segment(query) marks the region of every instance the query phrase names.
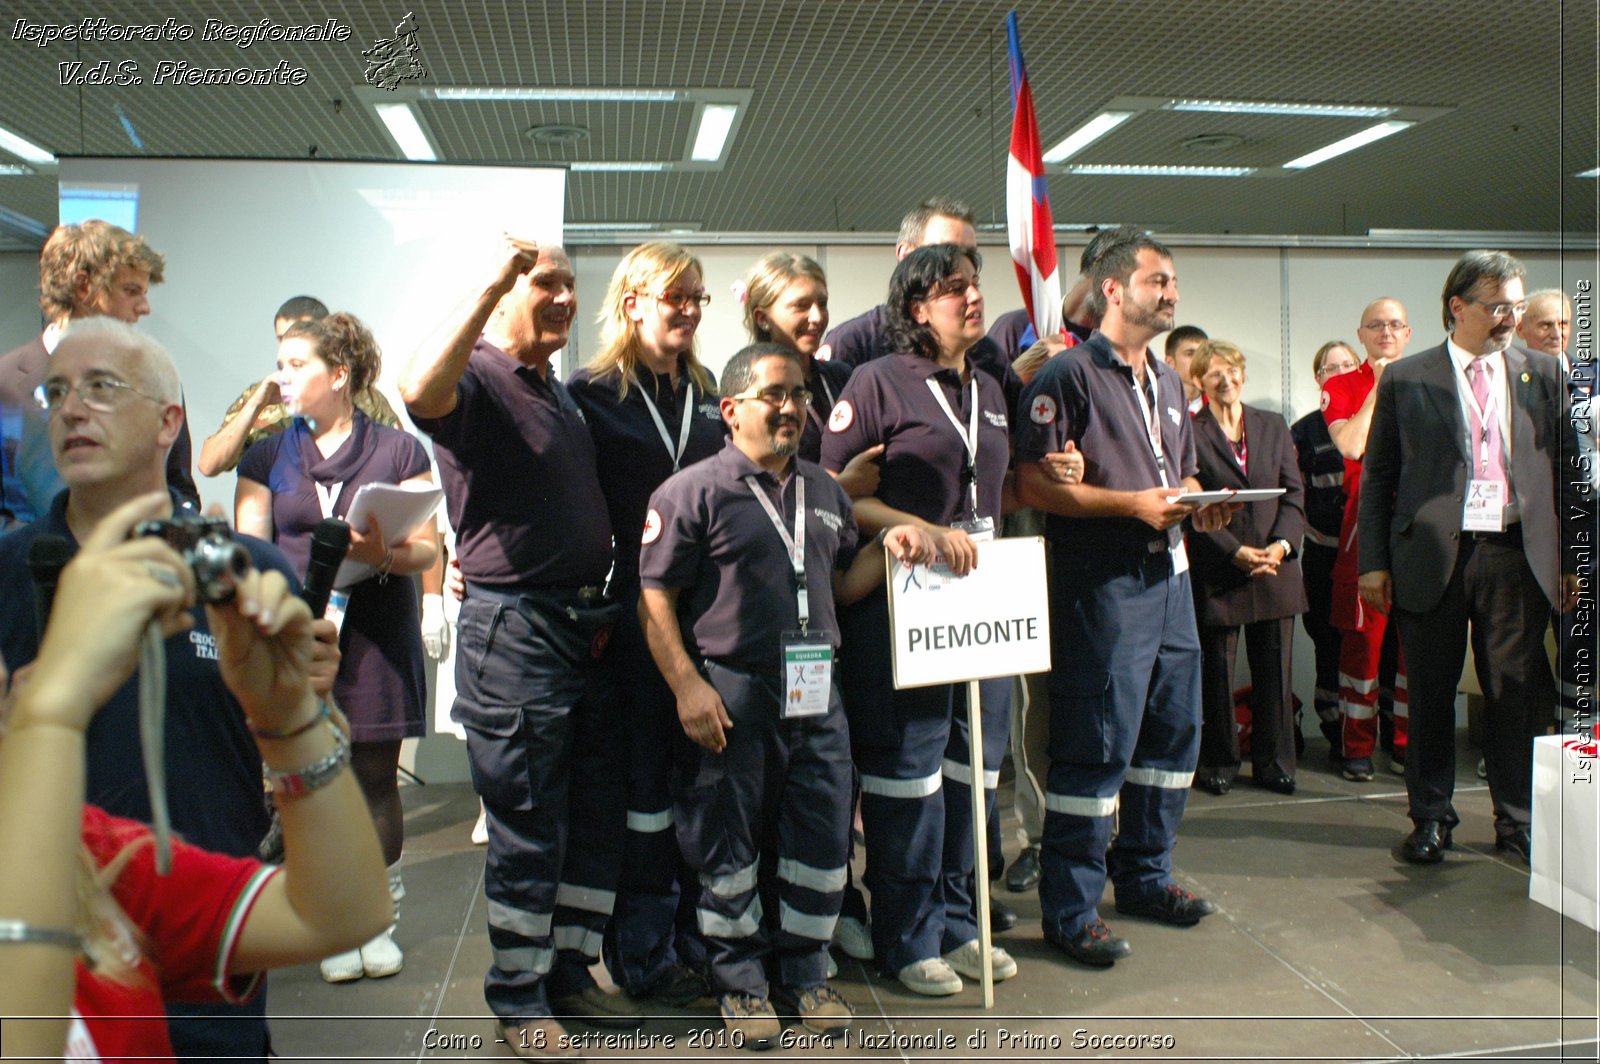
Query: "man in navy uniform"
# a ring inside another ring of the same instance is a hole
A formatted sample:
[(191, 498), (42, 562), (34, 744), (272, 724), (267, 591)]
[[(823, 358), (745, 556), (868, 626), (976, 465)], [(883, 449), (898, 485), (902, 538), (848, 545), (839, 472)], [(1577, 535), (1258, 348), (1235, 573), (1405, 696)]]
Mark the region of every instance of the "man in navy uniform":
[[(652, 654), (677, 699), (679, 717), (691, 745), (680, 763), (674, 813), (681, 851), (701, 880), (697, 917), (726, 1026), (749, 1049), (777, 1040), (781, 1029), (769, 998), (769, 972), (780, 981), (772, 988), (814, 1033), (829, 1033), (849, 1025), (853, 1012), (826, 981), (827, 949), (843, 898), (851, 811), (851, 757), (846, 720), (831, 673), (839, 638), (834, 603), (858, 597), (882, 577), (881, 553), (857, 550), (857, 530), (849, 497), (821, 467), (795, 458), (809, 399), (798, 358), (783, 346), (759, 342), (737, 353), (724, 370), (720, 411), (732, 434), (720, 453), (670, 477), (652, 497), (642, 538), (640, 617)], [(915, 528), (889, 528), (883, 539), (902, 561), (926, 560), (929, 542)]]
[(578, 1054), (554, 1014), (579, 1015), (607, 1025), (635, 1025), (638, 1012), (622, 994), (602, 991), (587, 970), (597, 957), (620, 866), (626, 807), (624, 781), (615, 758), (622, 747), (600, 661), (617, 610), (601, 590), (612, 561), (610, 522), (598, 479), (594, 446), (582, 414), (548, 363), (565, 346), (575, 311), (574, 271), (563, 249), (509, 240), (505, 254), (439, 351), (420, 350), (399, 385), (415, 424), (432, 438), (467, 591), (458, 624), (457, 697), (451, 716), (465, 727), (474, 786), (485, 805), (489, 833), (486, 877), (491, 955), (484, 993), (512, 1052), (532, 1060), (570, 1058)]
[[(1172, 326), (1178, 294), (1170, 251), (1142, 232), (1108, 249), (1093, 266), (1091, 300), (1102, 324), (1087, 342), (1048, 361), (1026, 391), (1015, 442), (1021, 501), (1047, 511), (1047, 536), (1054, 556), (1051, 571), (1052, 653), (1049, 775), (1039, 891), (1047, 940), (1084, 965), (1107, 966), (1132, 952), (1125, 940), (1111, 933), (1097, 911), (1109, 869), (1119, 911), (1181, 926), (1193, 925), (1215, 908), (1172, 882), (1171, 853), (1197, 760), (1200, 713), (1200, 650), (1181, 523), (1192, 517), (1198, 529), (1220, 528), (1231, 512), (1223, 506), (1197, 509), (1178, 498), (1184, 490), (1198, 490), (1194, 445), (1182, 382), (1146, 345)], [(1083, 484), (1056, 484), (1034, 460), (1073, 441), (1088, 461)], [(1120, 798), (1120, 831), (1107, 854)]]

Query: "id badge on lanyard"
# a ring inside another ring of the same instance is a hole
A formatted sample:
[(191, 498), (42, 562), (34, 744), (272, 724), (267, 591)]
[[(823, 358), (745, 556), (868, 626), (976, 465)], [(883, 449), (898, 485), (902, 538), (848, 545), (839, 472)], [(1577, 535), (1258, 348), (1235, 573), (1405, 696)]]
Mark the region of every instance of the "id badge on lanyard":
[(979, 444), (979, 389), (976, 375), (970, 379), (970, 411), (969, 424), (963, 427), (951, 408), (941, 388), (931, 377), (925, 381), (940, 408), (950, 422), (964, 446), (965, 458), (962, 474), (963, 487), (967, 497), (968, 519), (951, 523), (952, 528), (966, 532), (975, 543), (993, 540), (995, 533), (994, 518), (978, 516), (977, 460)]
[(1464, 504), (1462, 528), (1466, 531), (1499, 532), (1504, 531), (1504, 511), (1506, 503), (1506, 485), (1504, 481), (1479, 479), (1474, 479), (1468, 482)]
[[(1167, 463), (1161, 436), (1159, 416), (1159, 380), (1148, 367), (1153, 400), (1146, 397), (1144, 390), (1135, 377), (1133, 383), (1133, 389), (1145, 426), (1148, 439), (1163, 487), (1173, 487), (1167, 473)], [(1167, 530), (1167, 542), (1173, 575), (1180, 575), (1189, 569), (1186, 546), (1180, 527), (1175, 526)]]
[(695, 393), (694, 384), (691, 379), (687, 384), (679, 437), (675, 446), (664, 421), (657, 407), (641, 384), (640, 393), (655, 426), (668, 454), (672, 459), (674, 472), (679, 471), (683, 456), (686, 452), (691, 429), (691, 420), (695, 405)]
[(779, 714), (784, 719), (827, 714), (830, 704), (832, 684), (833, 650), (831, 632), (809, 630), (809, 599), (805, 566), (805, 479), (796, 468), (796, 505), (793, 535), (785, 527), (780, 514), (754, 476), (745, 476), (744, 481), (758, 500), (783, 542), (789, 557), (797, 596), (799, 630), (781, 634), (783, 703)]

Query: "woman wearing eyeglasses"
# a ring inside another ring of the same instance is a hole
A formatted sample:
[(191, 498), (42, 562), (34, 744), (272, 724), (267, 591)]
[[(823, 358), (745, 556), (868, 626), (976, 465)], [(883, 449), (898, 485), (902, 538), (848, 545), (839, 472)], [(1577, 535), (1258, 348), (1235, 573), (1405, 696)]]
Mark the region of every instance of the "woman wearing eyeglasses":
[[(377, 380), (382, 358), (372, 334), (353, 314), (338, 313), (290, 325), (280, 342), (277, 377), (284, 406), (295, 419), (290, 429), (252, 444), (239, 464), (234, 515), (238, 531), (276, 542), (296, 572), (304, 572), (310, 555), (312, 530), (322, 518), (346, 516), (359, 488), (370, 483), (432, 486), (431, 463), (421, 443), (406, 432), (376, 424), (354, 406), (353, 397)], [(390, 545), (375, 520), (365, 528), (353, 528), (348, 560), (370, 566), (367, 577), (348, 587), (340, 631), (341, 660), (333, 694), (350, 719), (354, 771), (369, 804), (383, 845), (395, 902), (405, 897), (399, 866), (405, 831), (396, 773), (403, 739), (424, 736), (426, 691), (417, 593), (411, 575), (431, 568), (438, 551), (432, 522), (425, 522), (403, 541)], [(320, 973), (330, 983), (394, 975), (403, 967), (403, 954), (392, 938), (393, 927), (358, 949), (324, 959)]]
[[(1333, 591), (1332, 572), (1338, 554), (1339, 534), (1345, 506), (1344, 460), (1330, 434), (1321, 409), (1314, 409), (1290, 427), (1305, 493), (1305, 537), (1301, 565), (1308, 606), (1302, 620), (1315, 652), (1315, 708), (1321, 732), (1329, 742), (1335, 758), (1340, 757), (1339, 690), (1339, 657), (1342, 635), (1331, 623)], [(1313, 357), (1313, 371), (1319, 394), (1327, 380), (1358, 368), (1361, 360), (1349, 344), (1335, 339), (1320, 346)]]
[[(744, 306), (744, 324), (752, 341), (778, 343), (798, 353), (811, 396), (797, 457), (819, 463), (826, 421), (851, 374), (850, 365), (816, 358), (829, 324), (827, 280), (820, 265), (810, 257), (788, 252), (772, 252), (756, 262), (734, 291)], [(879, 472), (876, 460), (883, 450), (880, 444), (854, 457), (835, 477), (852, 497), (870, 495), (876, 490)]]
[(680, 916), (679, 870), (681, 862), (671, 815), (672, 751), (682, 739), (674, 697), (653, 662), (632, 608), (639, 596), (638, 558), (650, 494), (675, 472), (720, 451), (726, 434), (712, 375), (695, 356), (695, 336), (710, 298), (703, 286), (701, 263), (688, 249), (673, 243), (651, 242), (630, 250), (614, 271), (598, 318), (602, 331), (600, 354), (570, 378), (569, 390), (581, 408), (595, 442), (598, 470), (616, 539), (610, 595), (625, 606), (606, 651), (609, 671), (619, 685), (618, 713), (627, 730), (625, 769), (628, 781), (627, 827), (621, 876), (603, 953), (613, 980), (631, 996), (678, 1008), (705, 994), (707, 985), (697, 971), (704, 956), (694, 932), (693, 889)]
[(1282, 496), (1249, 503), (1222, 530), (1189, 533), (1196, 610), (1202, 653), (1202, 735), (1194, 785), (1219, 795), (1230, 789), (1241, 762), (1233, 692), (1234, 667), (1242, 627), (1251, 674), (1251, 757), (1255, 785), (1277, 793), (1292, 794), (1295, 789), (1291, 656), (1294, 617), (1307, 608), (1297, 554), (1304, 530), (1303, 485), (1288, 428), (1281, 416), (1242, 402), (1246, 358), (1234, 344), (1214, 339), (1201, 343), (1190, 364), (1191, 380), (1201, 388), (1208, 403), (1192, 419), (1199, 479), (1203, 490), (1284, 489)]
[[(980, 259), (976, 251), (942, 243), (919, 248), (899, 263), (890, 281), (885, 330), (893, 354), (856, 368), (829, 417), (821, 452), (823, 467), (836, 473), (867, 449), (882, 445), (881, 478), (874, 495), (855, 500), (857, 520), (866, 534), (910, 523), (926, 533), (956, 573), (966, 573), (975, 562), (977, 542), (993, 537), (1000, 517), (1010, 452), (1006, 400), (999, 381), (972, 366), (965, 352), (984, 335), (983, 297), (978, 285)], [(964, 686), (951, 685), (895, 691), (891, 683), (886, 594), (880, 590), (842, 614), (841, 680), (860, 780), (867, 855), (865, 883), (871, 893), (873, 946), (879, 964), (915, 993), (946, 996), (962, 990), (961, 976), (980, 978), (982, 963), (973, 894), (973, 859)], [(1007, 741), (1010, 679), (984, 684), (985, 764), (984, 783), (991, 793)], [(992, 956), (997, 980), (1016, 974), (1016, 963), (997, 946)]]

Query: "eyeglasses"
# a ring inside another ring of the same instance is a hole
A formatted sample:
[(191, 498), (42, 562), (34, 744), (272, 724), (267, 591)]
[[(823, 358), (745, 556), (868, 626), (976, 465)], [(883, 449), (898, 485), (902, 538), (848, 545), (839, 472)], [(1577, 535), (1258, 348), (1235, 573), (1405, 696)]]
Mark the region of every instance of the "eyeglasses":
[(947, 279), (932, 287), (927, 295), (926, 299), (930, 301), (950, 297), (964, 297), (969, 288), (981, 290), (979, 279), (975, 276), (969, 279), (957, 277)]
[(644, 292), (639, 294), (646, 295), (662, 304), (681, 311), (686, 310), (691, 306), (706, 307), (711, 301), (711, 295), (703, 290), (696, 292), (685, 292), (677, 290), (669, 290), (659, 293)]
[(1479, 305), (1489, 312), (1494, 318), (1500, 318), (1508, 316), (1521, 317), (1526, 313), (1528, 306), (1527, 300), (1514, 303), (1500, 303), (1490, 304), (1469, 296), (1463, 296), (1464, 301)]
[(1368, 331), (1377, 332), (1386, 331), (1397, 334), (1410, 328), (1407, 322), (1397, 320), (1383, 321), (1375, 320), (1364, 323), (1362, 328)]
[(776, 386), (736, 395), (729, 397), (737, 401), (748, 400), (759, 400), (775, 408), (780, 408), (791, 399), (797, 407), (805, 408), (809, 403), (813, 393), (809, 389), (802, 387), (790, 389)]
[(76, 393), (81, 402), (89, 409), (104, 413), (113, 411), (122, 400), (124, 392), (159, 403), (163, 401), (142, 391), (123, 381), (110, 376), (99, 376), (80, 381), (75, 387), (60, 380), (48, 381), (36, 389), (34, 397), (39, 406), (48, 413), (53, 413), (60, 408), (70, 393)]

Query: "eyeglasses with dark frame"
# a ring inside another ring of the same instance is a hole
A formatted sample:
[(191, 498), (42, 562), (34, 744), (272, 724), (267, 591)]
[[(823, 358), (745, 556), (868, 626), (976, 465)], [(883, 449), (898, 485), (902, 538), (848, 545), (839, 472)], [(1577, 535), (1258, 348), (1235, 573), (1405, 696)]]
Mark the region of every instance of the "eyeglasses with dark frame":
[(1397, 334), (1409, 329), (1408, 323), (1398, 320), (1374, 320), (1363, 323), (1362, 328), (1375, 333), (1385, 331)]
[(102, 375), (88, 378), (73, 386), (60, 379), (48, 380), (35, 390), (34, 397), (40, 408), (51, 414), (57, 411), (68, 395), (75, 392), (80, 400), (87, 408), (103, 413), (111, 412), (121, 403), (124, 391), (162, 405), (163, 400), (140, 390), (126, 382), (114, 377)]
[(804, 387), (785, 389), (779, 385), (767, 388), (738, 394), (728, 397), (736, 401), (751, 400), (759, 400), (775, 408), (781, 408), (785, 402), (791, 400), (801, 409), (807, 407), (813, 395), (812, 391)]
[(1491, 304), (1470, 296), (1461, 296), (1464, 301), (1478, 305), (1482, 307), (1497, 319), (1510, 315), (1520, 318), (1526, 313), (1529, 303), (1525, 300), (1513, 303), (1504, 302)]

